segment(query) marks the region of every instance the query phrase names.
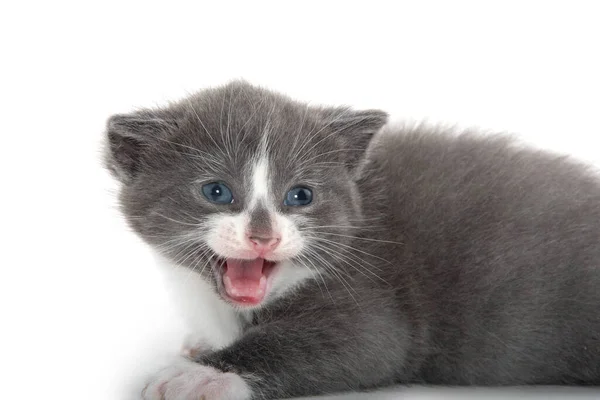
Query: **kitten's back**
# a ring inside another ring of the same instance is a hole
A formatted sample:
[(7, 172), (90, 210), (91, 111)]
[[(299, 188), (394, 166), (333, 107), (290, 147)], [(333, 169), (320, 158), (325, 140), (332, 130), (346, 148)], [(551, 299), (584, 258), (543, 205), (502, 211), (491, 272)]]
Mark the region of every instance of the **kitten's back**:
[(561, 156), (525, 148), (505, 136), (483, 136), (476, 133), (444, 133), (423, 126), (403, 130), (385, 129), (373, 143), (359, 181), (367, 219), (379, 219), (386, 229), (376, 230), (373, 238), (403, 242), (402, 246), (387, 246), (385, 258), (394, 260), (395, 270), (388, 272), (400, 288), (409, 284), (420, 294), (420, 317), (414, 321), (427, 339), (420, 379), (442, 383), (512, 384), (519, 383), (600, 383), (600, 313), (600, 180), (590, 168)]

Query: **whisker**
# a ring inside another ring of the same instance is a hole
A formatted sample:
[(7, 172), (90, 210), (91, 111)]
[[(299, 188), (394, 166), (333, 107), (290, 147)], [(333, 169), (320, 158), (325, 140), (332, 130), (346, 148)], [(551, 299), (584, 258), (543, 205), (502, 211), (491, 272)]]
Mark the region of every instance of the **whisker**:
[(253, 118), (256, 114), (257, 112), (264, 103), (265, 99), (261, 99), (260, 103), (256, 106), (254, 106), (253, 112), (239, 130), (239, 131), (244, 133), (243, 134), (242, 139), (240, 140), (238, 144), (238, 149), (240, 145), (241, 146), (245, 140), (247, 135), (247, 131), (243, 131), (247, 125)]
[[(188, 239), (180, 242), (176, 241), (169, 245), (163, 244), (156, 246), (159, 251), (164, 254), (170, 256), (174, 258), (178, 257), (181, 252), (184, 252), (198, 243), (193, 237)], [(179, 249), (174, 255), (173, 251)]]
[(404, 245), (404, 243), (400, 242), (385, 240), (376, 239), (370, 238), (366, 238), (357, 236), (340, 234), (323, 231), (313, 230), (311, 230), (311, 232), (335, 236), (350, 238), (360, 240), (376, 242), (393, 244)]
[[(368, 272), (372, 275), (385, 283), (388, 283), (384, 279), (369, 269), (359, 264), (357, 260), (353, 259), (337, 250), (330, 248), (325, 247), (317, 244), (312, 244), (316, 247), (324, 251), (335, 253), (331, 255), (340, 261), (345, 263), (369, 279), (372, 280), (363, 270)], [(361, 261), (365, 261), (360, 259), (359, 259)]]
[(340, 149), (337, 149), (324, 152), (318, 154), (307, 159), (303, 159), (299, 160), (300, 162), (297, 166), (296, 168), (303, 168), (313, 160), (317, 158), (322, 157), (326, 155), (342, 152), (355, 151), (364, 151), (364, 149), (354, 148), (344, 148)]
[(189, 108), (194, 114), (205, 132), (209, 137), (217, 149), (219, 149), (221, 153), (225, 156), (225, 154), (222, 150), (220, 146), (219, 146), (210, 132), (206, 127), (202, 121), (200, 117), (193, 106), (190, 99), (189, 101), (188, 99)]
[(299, 260), (304, 260), (305, 263), (308, 263), (312, 265), (310, 266), (303, 263), (304, 267), (306, 267), (311, 273), (315, 278), (315, 282), (316, 282), (323, 296), (325, 296), (325, 295), (318, 280), (317, 281), (317, 276), (319, 277), (325, 287), (328, 294), (332, 301), (332, 302), (336, 303), (335, 302), (323, 277), (320, 271), (319, 270), (309, 258), (303, 255), (299, 255)]
[(162, 214), (157, 212), (153, 212), (153, 214), (161, 217), (167, 220), (183, 225), (197, 227), (201, 226), (201, 224), (195, 223), (189, 223), (177, 220), (166, 216)]
[[(156, 139), (166, 143), (174, 146), (178, 146), (185, 149), (193, 151), (194, 153), (198, 153), (203, 155), (207, 157), (211, 157), (213, 155), (205, 151), (191, 146), (176, 142), (163, 138), (157, 137)], [(173, 151), (181, 152), (179, 150), (175, 150), (171, 149)]]
[[(346, 115), (350, 113), (350, 109), (347, 109), (342, 112), (335, 118), (331, 120), (317, 131), (315, 133), (316, 128), (310, 133), (306, 139), (305, 144), (299, 149), (298, 154), (299, 154), (303, 151), (307, 144), (309, 144), (313, 139), (317, 137), (317, 135), (325, 129), (329, 127), (341, 119)], [(339, 134), (339, 131), (334, 131), (328, 135), (320, 140), (307, 150), (303, 154), (308, 154), (313, 149), (324, 140), (330, 137), (335, 134)], [(301, 159), (304, 157), (300, 157)]]
[(385, 262), (390, 265), (394, 265), (391, 262), (385, 259), (357, 248), (352, 246), (340, 243), (324, 238), (323, 238), (316, 236), (311, 236), (311, 238), (319, 241), (323, 241), (334, 245), (343, 247), (361, 253), (370, 257), (372, 257), (382, 261)]
[(318, 258), (322, 264), (324, 268), (326, 268), (333, 276), (337, 278), (340, 283), (341, 283), (348, 293), (356, 303), (358, 306), (359, 304), (358, 302), (352, 293), (351, 290), (356, 294), (358, 294), (354, 288), (349, 283), (341, 274), (339, 270), (329, 262), (322, 257), (316, 252), (310, 249), (310, 254), (314, 257)]
[(196, 247), (191, 251), (189, 251), (189, 255), (184, 258), (177, 261), (178, 264), (183, 265), (184, 265), (186, 261), (196, 253), (200, 251), (202, 251), (202, 253), (198, 256), (201, 257), (205, 254), (208, 249), (206, 245), (202, 244), (202, 245)]
[[(300, 154), (300, 152), (296, 150), (296, 147), (300, 141), (301, 136), (302, 138), (301, 132), (304, 126), (309, 109), (309, 103), (307, 103), (305, 107), (305, 110), (300, 124), (298, 128), (294, 137), (294, 140), (291, 151), (292, 154)], [(289, 168), (290, 167), (291, 157), (288, 160), (287, 168)]]
[(203, 260), (203, 259), (209, 255), (211, 250), (209, 249), (207, 245), (198, 256), (197, 261), (193, 262), (191, 268), (190, 267), (188, 273), (185, 278), (186, 280), (190, 278), (191, 277), (193, 273), (197, 273), (201, 275), (208, 264), (210, 264), (211, 259), (207, 258), (200, 272), (196, 272), (196, 270), (198, 266)]

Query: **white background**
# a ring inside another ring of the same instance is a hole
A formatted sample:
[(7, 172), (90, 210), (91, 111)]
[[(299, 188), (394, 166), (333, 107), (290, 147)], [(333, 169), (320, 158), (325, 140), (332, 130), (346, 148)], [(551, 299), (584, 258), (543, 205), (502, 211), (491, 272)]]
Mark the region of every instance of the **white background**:
[[(204, 87), (217, 85), (239, 77), (312, 102), (383, 108), (398, 120), (417, 119), (520, 133), (527, 141), (599, 162), (598, 150), (600, 95), (600, 14), (593, 1), (401, 2), (216, 2), (71, 2), (55, 1), (3, 2), (0, 6), (0, 170), (2, 175), (0, 277), (0, 341), (1, 393), (3, 398), (118, 399), (122, 384), (152, 367), (144, 356), (173, 345), (177, 330), (156, 270), (145, 247), (129, 232), (114, 208), (114, 184), (99, 163), (104, 122), (110, 114), (163, 103)], [(444, 392), (412, 389), (399, 395), (383, 394), (381, 398), (444, 398)], [(521, 392), (450, 391), (455, 398), (517, 395)], [(551, 393), (564, 397), (564, 392), (541, 390), (539, 399)]]

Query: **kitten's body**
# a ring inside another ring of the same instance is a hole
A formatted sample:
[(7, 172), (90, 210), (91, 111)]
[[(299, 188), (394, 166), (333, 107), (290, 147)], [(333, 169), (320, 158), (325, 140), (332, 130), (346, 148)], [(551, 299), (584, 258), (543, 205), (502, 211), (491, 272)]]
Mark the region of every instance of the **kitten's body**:
[(393, 282), (398, 302), (405, 305), (412, 338), (408, 380), (452, 384), (600, 384), (600, 188), (598, 178), (582, 166), (553, 155), (519, 148), (505, 138), (464, 134), (459, 137), (423, 129), (389, 131), (375, 140), (358, 185), (363, 197), (376, 200), (364, 208), (366, 218), (378, 219), (383, 229), (367, 234), (369, 238), (403, 242), (402, 247), (371, 241), (360, 248), (394, 262), (392, 268), (379, 264), (387, 272), (386, 280)]
[[(387, 127), (373, 138), (363, 160), (359, 161), (371, 136), (386, 119), (376, 112), (351, 114), (346, 122), (346, 111), (319, 109), (303, 138), (308, 146), (293, 146), (305, 123), (308, 108), (282, 97), (240, 83), (201, 96), (189, 104), (199, 120), (191, 121), (181, 106), (174, 106), (149, 120), (160, 119), (160, 130), (140, 117), (112, 122), (113, 166), (124, 180), (123, 205), (133, 227), (154, 247), (193, 222), (194, 205), (171, 184), (186, 186), (193, 180), (192, 165), (180, 149), (206, 151), (236, 130), (241, 133), (232, 140), (244, 140), (246, 125), (257, 119), (256, 138), (236, 153), (237, 165), (228, 167), (231, 174), (241, 174), (257, 165), (256, 154), (268, 155), (273, 203), (271, 221), (288, 221), (285, 230), (302, 243), (299, 252), (281, 262), (270, 293), (259, 306), (242, 309), (216, 298), (229, 317), (224, 327), (234, 333), (195, 357), (200, 364), (184, 363), (155, 378), (144, 395), (148, 398), (189, 398), (203, 394), (210, 398), (274, 398), (373, 388), (395, 383), (419, 382), (462, 385), (563, 384), (600, 384), (600, 182), (585, 166), (556, 156), (517, 147), (509, 139), (468, 134), (454, 135), (420, 127), (399, 130)], [(119, 158), (118, 150), (139, 142), (118, 142), (119, 138), (144, 130), (178, 145), (154, 154), (148, 149), (143, 163), (129, 168), (138, 155)], [(319, 197), (309, 209), (291, 209), (276, 205), (286, 182), (311, 181)], [(234, 210), (253, 224), (255, 211), (246, 202)], [(221, 114), (210, 130), (210, 105), (222, 99)], [(223, 293), (218, 271), (204, 276)], [(215, 211), (197, 202), (198, 218)], [(215, 137), (194, 133), (200, 120), (204, 132), (218, 131)], [(273, 136), (270, 147), (261, 142), (261, 134)], [(315, 278), (306, 277), (299, 268), (308, 268)], [(155, 219), (156, 213), (179, 225)], [(304, 177), (289, 159), (302, 165)], [(173, 254), (170, 261), (187, 264)], [(164, 120), (177, 119), (166, 128)], [(226, 129), (216, 128), (226, 120)]]

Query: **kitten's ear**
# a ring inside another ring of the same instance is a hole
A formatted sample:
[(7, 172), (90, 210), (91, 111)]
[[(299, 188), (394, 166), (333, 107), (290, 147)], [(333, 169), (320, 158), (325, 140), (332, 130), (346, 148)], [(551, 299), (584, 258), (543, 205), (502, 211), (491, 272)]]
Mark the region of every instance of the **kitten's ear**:
[(123, 183), (128, 183), (138, 174), (143, 164), (143, 157), (148, 150), (162, 138), (168, 135), (176, 125), (174, 121), (165, 118), (157, 113), (150, 111), (143, 111), (138, 113), (113, 115), (107, 122), (106, 130), (107, 144), (105, 163), (107, 168)]
[(338, 133), (342, 148), (348, 149), (346, 158), (346, 162), (350, 169), (354, 169), (362, 158), (372, 138), (388, 121), (388, 114), (383, 111), (374, 109), (357, 111), (346, 108), (340, 108), (336, 109), (331, 109), (327, 111), (330, 127)]

